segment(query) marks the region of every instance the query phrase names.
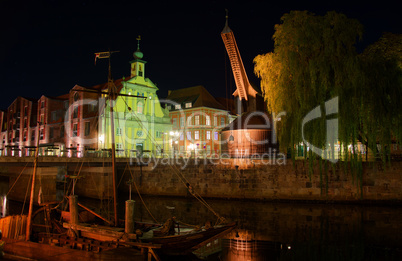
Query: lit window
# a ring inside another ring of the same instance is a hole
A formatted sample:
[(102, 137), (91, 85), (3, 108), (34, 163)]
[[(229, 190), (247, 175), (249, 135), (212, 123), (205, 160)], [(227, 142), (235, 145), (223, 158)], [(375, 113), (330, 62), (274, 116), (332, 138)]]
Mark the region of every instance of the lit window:
[(194, 134), (195, 140), (199, 140), (199, 131), (195, 131), (195, 136)]
[(120, 128), (116, 128), (116, 134), (117, 136), (121, 136), (122, 132), (122, 129)]
[(184, 135), (182, 131), (180, 134), (180, 140), (184, 140)]
[(209, 140), (211, 139), (211, 132), (210, 131), (206, 131), (206, 139)]
[(218, 138), (218, 132), (214, 132), (214, 140), (218, 140), (219, 136)]
[(191, 140), (192, 139), (191, 135), (191, 131), (188, 131), (187, 134), (187, 140)]
[(142, 102), (138, 102), (137, 105), (137, 113), (139, 114), (143, 114), (143, 103)]
[(199, 125), (199, 115), (196, 115), (195, 118), (195, 125)]
[(185, 104), (185, 108), (191, 108), (192, 107), (192, 103), (190, 102), (186, 103)]
[(214, 116), (214, 126), (217, 126), (217, 116)]
[(210, 118), (210, 116), (208, 115), (206, 115), (206, 125), (209, 126), (211, 125)]
[(221, 126), (224, 126), (225, 124), (225, 118), (223, 117), (221, 117)]
[(180, 104), (176, 104), (175, 107), (175, 109), (181, 109), (181, 105)]
[(184, 127), (184, 117), (180, 117), (180, 127)]

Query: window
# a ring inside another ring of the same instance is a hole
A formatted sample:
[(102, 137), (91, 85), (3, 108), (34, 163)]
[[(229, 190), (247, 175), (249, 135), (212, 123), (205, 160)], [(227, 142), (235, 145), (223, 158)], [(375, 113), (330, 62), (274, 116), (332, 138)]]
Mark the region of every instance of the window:
[(78, 133), (78, 126), (79, 125), (75, 124), (73, 126), (73, 137), (77, 137)]
[(90, 134), (90, 122), (85, 122), (85, 131), (84, 135), (87, 136)]
[(60, 137), (64, 137), (64, 125), (62, 125), (60, 129)]
[(54, 127), (50, 127), (49, 130), (49, 137), (50, 139), (54, 137)]
[(28, 114), (28, 106), (25, 106), (24, 109), (24, 116), (27, 116)]
[(24, 128), (27, 128), (27, 119), (24, 119)]
[(158, 131), (156, 131), (156, 138), (161, 138), (162, 136), (162, 132)]
[(35, 139), (35, 133), (34, 129), (31, 133), (31, 141), (34, 141)]
[(209, 126), (211, 125), (210, 118), (210, 116), (208, 115), (206, 115), (206, 125)]
[(191, 135), (191, 131), (188, 131), (187, 134), (187, 140), (191, 140), (192, 139)]
[(199, 115), (195, 115), (195, 125), (199, 125), (199, 120), (200, 116)]
[(214, 126), (217, 126), (217, 116), (214, 116)]
[(74, 106), (73, 113), (73, 118), (77, 118), (78, 116), (78, 106)]
[(199, 131), (195, 131), (195, 136), (194, 134), (195, 140), (199, 140)]
[(209, 140), (211, 139), (211, 132), (210, 131), (206, 131), (206, 139)]
[(175, 109), (181, 109), (181, 105), (180, 104), (176, 104), (175, 107)]
[(122, 129), (117, 127), (116, 130), (116, 134), (117, 136), (121, 136), (122, 132)]
[(26, 141), (27, 139), (27, 132), (25, 131), (24, 130), (23, 141)]
[(42, 128), (40, 131), (40, 140), (43, 140), (44, 138), (44, 131)]
[(214, 132), (214, 140), (218, 140), (218, 139), (219, 135), (218, 137), (218, 132)]
[(51, 114), (51, 119), (52, 121), (56, 121), (57, 113), (56, 111), (52, 111)]
[(184, 116), (182, 117), (180, 117), (180, 127), (184, 127)]
[(225, 124), (225, 118), (223, 117), (221, 117), (221, 126), (224, 126)]
[(43, 125), (44, 123), (44, 116), (42, 113), (40, 116), (40, 124)]
[(43, 100), (41, 103), (41, 108), (44, 108), (45, 106), (45, 102)]
[(177, 118), (173, 118), (173, 121), (172, 119), (173, 122), (172, 121), (173, 126), (173, 127), (177, 127)]
[(139, 114), (143, 114), (143, 103), (142, 102), (138, 102), (137, 105), (137, 113)]
[(191, 108), (192, 107), (192, 103), (191, 102), (187, 102), (186, 104), (185, 102), (185, 108)]
[(172, 109), (171, 105), (169, 105), (167, 106), (168, 110), (171, 110)]
[(96, 109), (96, 104), (93, 102), (92, 102), (87, 105), (88, 107), (88, 112), (94, 112)]
[(184, 133), (182, 131), (180, 134), (180, 140), (184, 140)]
[(77, 91), (74, 95), (74, 101), (77, 101), (79, 99), (79, 95)]

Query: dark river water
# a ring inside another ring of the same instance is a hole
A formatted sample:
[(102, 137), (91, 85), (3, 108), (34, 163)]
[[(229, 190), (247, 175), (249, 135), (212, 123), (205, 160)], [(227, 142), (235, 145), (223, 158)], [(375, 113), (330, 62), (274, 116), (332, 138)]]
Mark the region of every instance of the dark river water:
[[(206, 200), (212, 210), (224, 217), (228, 222), (236, 221), (239, 226), (223, 239), (216, 240), (196, 252), (196, 256), (186, 257), (182, 260), (327, 260), (402, 260), (402, 206), (326, 204), (285, 203), (226, 200)], [(217, 218), (207, 207), (198, 200), (191, 197), (185, 198), (169, 198), (144, 196), (143, 200), (147, 208), (142, 204), (142, 200), (133, 194), (135, 202), (135, 219), (139, 221), (153, 221), (147, 209), (160, 224), (174, 215), (178, 221), (189, 224), (203, 224), (207, 221), (215, 222)], [(112, 209), (112, 202), (79, 198), (80, 203), (90, 206), (105, 215)], [(8, 201), (10, 214), (20, 214), (27, 211), (27, 202), (25, 206), (25, 211), (21, 210), (23, 204), (19, 202)], [(128, 199), (128, 195), (119, 195), (119, 215), (124, 218), (124, 201)]]

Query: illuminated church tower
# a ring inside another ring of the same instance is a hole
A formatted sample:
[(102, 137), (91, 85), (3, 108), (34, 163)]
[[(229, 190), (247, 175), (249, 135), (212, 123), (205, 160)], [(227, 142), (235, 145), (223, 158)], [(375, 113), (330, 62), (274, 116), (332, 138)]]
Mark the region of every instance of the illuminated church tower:
[[(146, 62), (142, 60), (143, 54), (140, 50), (140, 37), (137, 37), (137, 50), (133, 53), (134, 59), (130, 62), (131, 68), (130, 78), (126, 79), (118, 80), (116, 86), (119, 93), (114, 106), (115, 116), (115, 120), (114, 124), (115, 128), (115, 140), (117, 156), (135, 157), (143, 155), (159, 157), (164, 145), (164, 134), (170, 131), (172, 127), (168, 110), (161, 107), (157, 94), (158, 88), (150, 79), (145, 77), (145, 66)], [(105, 108), (105, 122), (100, 124), (101, 133), (105, 133), (104, 144), (98, 144), (106, 148), (110, 148), (110, 128), (108, 122), (110, 118), (108, 114), (109, 109)], [(110, 106), (106, 103), (106, 107)]]

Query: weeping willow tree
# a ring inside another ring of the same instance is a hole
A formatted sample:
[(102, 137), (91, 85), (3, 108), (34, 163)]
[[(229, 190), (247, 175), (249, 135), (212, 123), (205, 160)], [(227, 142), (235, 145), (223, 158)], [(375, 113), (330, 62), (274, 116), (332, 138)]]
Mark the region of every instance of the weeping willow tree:
[[(377, 142), (389, 142), (393, 131), (400, 133), (401, 125), (401, 87), (400, 82), (394, 80), (398, 77), (398, 70), (393, 70), (394, 76), (391, 80), (387, 73), (381, 76), (381, 82), (374, 76), (385, 72), (387, 68), (380, 69), (372, 67), (381, 62), (370, 53), (364, 56), (366, 60), (363, 62), (362, 56), (357, 53), (356, 44), (362, 38), (363, 27), (357, 20), (348, 18), (344, 15), (334, 12), (329, 12), (323, 16), (318, 16), (306, 11), (293, 11), (282, 16), (281, 23), (275, 26), (274, 41), (274, 51), (270, 53), (259, 55), (254, 59), (256, 75), (261, 79), (261, 86), (270, 113), (286, 112), (286, 116), (282, 118), (280, 124), (276, 125), (279, 144), (282, 151), (291, 148), (293, 159), (295, 154), (294, 147), (307, 139), (314, 146), (324, 149), (336, 144), (328, 144), (326, 137), (327, 118), (325, 111), (325, 102), (338, 96), (338, 135), (336, 143), (340, 143), (342, 148), (347, 148), (351, 143), (352, 153), (345, 152), (344, 158), (352, 164), (354, 170), (361, 173), (361, 159), (354, 146), (359, 141), (370, 146), (374, 149)], [(309, 112), (319, 106), (322, 117), (318, 117), (302, 126), (303, 120)], [(310, 150), (309, 157), (312, 161), (315, 156)], [(305, 132), (302, 140), (302, 128)], [(325, 170), (328, 164), (324, 162)], [(375, 74), (369, 70), (375, 70)]]
[(383, 161), (390, 160), (390, 151), (392, 142), (401, 144), (402, 138), (402, 104), (401, 100), (402, 94), (402, 34), (385, 33), (377, 42), (367, 47), (361, 55), (359, 55), (365, 75), (364, 83), (362, 87), (365, 91), (362, 100), (362, 127), (361, 131), (363, 140), (365, 140), (370, 148), (381, 156)]

